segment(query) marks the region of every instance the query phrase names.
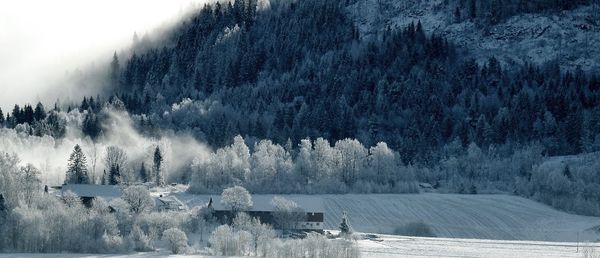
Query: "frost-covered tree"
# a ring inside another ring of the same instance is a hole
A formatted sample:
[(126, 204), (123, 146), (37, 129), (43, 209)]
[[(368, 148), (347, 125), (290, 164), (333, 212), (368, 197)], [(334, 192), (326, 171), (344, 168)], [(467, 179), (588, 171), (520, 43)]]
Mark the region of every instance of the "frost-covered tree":
[(311, 140), (309, 138), (301, 140), (299, 147), (298, 154), (295, 161), (295, 169), (297, 174), (304, 180), (306, 184), (313, 182), (317, 179), (313, 162), (312, 152), (313, 152)]
[(337, 155), (337, 168), (341, 181), (350, 186), (354, 184), (358, 180), (360, 173), (364, 171), (364, 169), (367, 159), (368, 152), (366, 148), (357, 140), (353, 139), (345, 139), (340, 141), (336, 142), (335, 148)]
[(274, 144), (268, 140), (263, 140), (256, 145), (251, 160), (252, 168), (246, 177), (247, 183), (253, 191), (261, 191), (263, 186), (267, 185), (271, 185), (271, 189), (279, 190), (284, 187), (282, 184), (285, 180), (290, 178), (290, 173), (293, 166), (290, 155), (284, 148), (279, 145)]
[(374, 176), (377, 183), (388, 183), (385, 181), (395, 181), (395, 174), (398, 169), (397, 163), (399, 162), (396, 154), (393, 150), (389, 149), (385, 142), (380, 142), (375, 146), (370, 148), (369, 153), (369, 166), (373, 172), (371, 176)]
[(225, 207), (230, 208), (232, 212), (236, 213), (240, 211), (244, 211), (250, 209), (253, 204), (251, 196), (249, 192), (244, 188), (240, 186), (236, 186), (224, 189), (221, 196), (221, 202)]
[(248, 232), (243, 230), (238, 231), (234, 231), (230, 226), (226, 225), (221, 225), (214, 230), (209, 239), (209, 242), (213, 251), (215, 255), (228, 256), (242, 256), (249, 255), (253, 249), (252, 245), (253, 243), (252, 239), (252, 235)]
[(130, 234), (130, 238), (134, 245), (134, 250), (140, 252), (146, 252), (151, 251), (154, 249), (152, 245), (151, 240), (147, 235), (138, 225), (134, 225)]
[(24, 199), (27, 205), (31, 205), (33, 203), (33, 199), (41, 193), (43, 189), (41, 185), (41, 178), (40, 180), (41, 173), (36, 167), (29, 163), (22, 167), (21, 166), (20, 173), (21, 171), (20, 177), (21, 179), (19, 184), (22, 188)]
[(70, 184), (89, 184), (90, 182), (87, 167), (87, 163), (86, 158), (80, 146), (77, 144), (74, 149), (68, 161), (68, 170), (67, 168), (65, 183)]
[(123, 182), (122, 170), (126, 169), (124, 168), (127, 161), (127, 156), (124, 150), (116, 146), (110, 146), (106, 148), (106, 155), (104, 159), (105, 165), (108, 170), (108, 180), (109, 184), (114, 185), (119, 184)]
[(188, 247), (188, 241), (187, 236), (184, 232), (177, 228), (172, 228), (165, 230), (163, 233), (163, 240), (167, 242), (170, 250), (175, 254), (185, 253)]
[(190, 190), (197, 193), (215, 191), (221, 187), (245, 181), (246, 175), (250, 170), (250, 154), (249, 150), (241, 136), (236, 136), (232, 145), (224, 147), (209, 155), (208, 160), (195, 159), (192, 165), (193, 174)]
[(296, 229), (300, 222), (304, 221), (306, 217), (306, 212), (295, 202), (279, 196), (275, 196), (270, 203), (274, 206), (274, 211), (273, 215), (275, 222), (280, 229), (284, 230)]
[(239, 231), (243, 231), (248, 232), (252, 237), (253, 247), (253, 252), (255, 256), (265, 255), (266, 251), (265, 248), (268, 248), (268, 242), (275, 237), (275, 233), (271, 226), (267, 224), (262, 224), (258, 218), (253, 218), (243, 212), (239, 212), (236, 216), (233, 221), (233, 228)]
[(137, 185), (133, 185), (135, 186), (130, 186), (125, 189), (121, 198), (126, 201), (129, 205), (132, 212), (136, 214), (151, 210), (154, 206), (154, 201), (150, 195), (150, 193), (145, 186)]
[(335, 157), (335, 153), (330, 144), (326, 139), (321, 138), (317, 138), (314, 143), (314, 149), (312, 157), (313, 159), (313, 164), (318, 178), (322, 179), (327, 178), (333, 176), (334, 163)]

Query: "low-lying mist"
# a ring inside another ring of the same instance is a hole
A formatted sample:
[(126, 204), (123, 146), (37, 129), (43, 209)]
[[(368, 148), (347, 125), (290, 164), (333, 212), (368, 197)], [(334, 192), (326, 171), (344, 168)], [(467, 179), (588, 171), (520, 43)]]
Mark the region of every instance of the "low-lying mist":
[(63, 101), (80, 100), (81, 97), (101, 93), (103, 86), (103, 67), (108, 65), (114, 51), (121, 52), (129, 48), (133, 41), (133, 36), (136, 32), (140, 39), (146, 35), (153, 34), (154, 29), (170, 26), (190, 11), (211, 0), (91, 0), (87, 1), (69, 0), (39, 1), (24, 0), (22, 1), (0, 1), (0, 91), (0, 108), (7, 110), (15, 104), (41, 101), (49, 104), (59, 99)]
[(21, 165), (31, 163), (41, 171), (41, 177), (43, 184), (52, 185), (58, 185), (64, 182), (69, 157), (75, 145), (79, 143), (86, 156), (89, 173), (98, 183), (105, 169), (104, 161), (107, 146), (116, 146), (124, 150), (127, 156), (127, 162), (121, 172), (135, 180), (137, 176), (142, 163), (146, 164), (146, 169), (150, 169), (154, 150), (158, 146), (163, 154), (165, 177), (172, 181), (183, 177), (192, 161), (196, 158), (201, 160), (205, 159), (210, 151), (206, 146), (198, 142), (192, 137), (185, 134), (166, 134), (158, 138), (145, 137), (136, 131), (131, 117), (125, 112), (105, 108), (103, 111), (109, 116), (103, 125), (103, 133), (95, 143), (88, 137), (84, 138), (79, 127), (84, 116), (76, 110), (69, 113), (59, 113), (67, 119), (67, 134), (65, 138), (58, 140), (48, 136), (39, 137), (29, 135), (16, 129), (0, 129), (0, 151), (11, 154), (16, 153), (21, 160)]

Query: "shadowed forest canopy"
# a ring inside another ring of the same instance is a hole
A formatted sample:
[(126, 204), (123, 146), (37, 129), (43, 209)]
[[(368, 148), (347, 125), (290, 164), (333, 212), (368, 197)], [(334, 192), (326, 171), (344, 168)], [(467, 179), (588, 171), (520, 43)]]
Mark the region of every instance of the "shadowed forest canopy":
[[(208, 5), (193, 17), (183, 22), (159, 47), (140, 50), (120, 60), (115, 55), (113, 70), (115, 90), (131, 113), (151, 115), (140, 127), (173, 129), (192, 132), (195, 137), (217, 147), (226, 146), (236, 134), (259, 138), (267, 138), (283, 145), (289, 137), (294, 143), (306, 137), (338, 140), (353, 136), (368, 146), (383, 140), (400, 152), (405, 161), (430, 159), (440, 147), (458, 137), (464, 146), (475, 141), (479, 146), (523, 144), (540, 141), (551, 155), (576, 153), (599, 149), (600, 113), (598, 106), (598, 92), (600, 80), (579, 70), (561, 71), (557, 63), (551, 62), (539, 67), (531, 65), (504, 67), (491, 55), (487, 63), (480, 64), (470, 59), (467, 51), (456, 47), (442, 37), (424, 31), (417, 20), (406, 28), (389, 28), (379, 35), (372, 37), (361, 36), (344, 8), (344, 1), (272, 1), (269, 8), (256, 8), (256, 1), (240, 0), (229, 4)], [(512, 13), (571, 8), (575, 3), (568, 4), (528, 5), (522, 9), (514, 9)], [(477, 8), (487, 8), (483, 2), (477, 1)], [(467, 1), (457, 1), (458, 6), (466, 6)], [(503, 5), (505, 1), (491, 1)]]

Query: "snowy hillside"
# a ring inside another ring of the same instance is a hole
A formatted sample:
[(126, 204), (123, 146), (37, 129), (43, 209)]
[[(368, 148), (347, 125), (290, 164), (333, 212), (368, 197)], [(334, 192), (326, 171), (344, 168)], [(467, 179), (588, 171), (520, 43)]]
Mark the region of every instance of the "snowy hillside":
[[(564, 241), (591, 240), (600, 239), (600, 234), (592, 228), (600, 225), (600, 218), (574, 215), (555, 210), (548, 206), (520, 197), (504, 195), (466, 195), (425, 193), (427, 194), (375, 194), (321, 195), (283, 195), (287, 198), (302, 203), (313, 201), (321, 201), (325, 211), (325, 229), (337, 229), (344, 210), (348, 215), (351, 225), (355, 231), (375, 233), (392, 233), (396, 227), (412, 222), (423, 221), (431, 227), (437, 237), (518, 240)], [(187, 203), (190, 207), (207, 203), (209, 195), (191, 195), (178, 192), (177, 197)], [(269, 200), (275, 195), (254, 195), (257, 200)]]
[(581, 7), (574, 10), (551, 14), (532, 14), (518, 15), (484, 29), (478, 27), (470, 21), (455, 22), (452, 12), (444, 7), (441, 0), (413, 0), (407, 1), (385, 0), (359, 0), (349, 8), (359, 26), (362, 35), (371, 35), (383, 30), (388, 26), (392, 27), (396, 26), (402, 27), (412, 22), (421, 21), (425, 30), (444, 36), (456, 44), (470, 51), (476, 59), (483, 62), (491, 56), (495, 57), (505, 64), (532, 62), (538, 64), (551, 60), (558, 59), (564, 68), (575, 68), (579, 66), (584, 70), (600, 70), (600, 51), (597, 47), (600, 43), (600, 14), (599, 7), (587, 6)]
[(341, 218), (342, 211), (346, 211), (355, 230), (365, 232), (391, 233), (399, 225), (421, 220), (430, 226), (438, 237), (493, 239), (526, 240), (565, 241), (576, 241), (579, 232), (580, 239), (595, 240), (600, 237), (597, 232), (593, 232), (590, 228), (600, 225), (600, 218), (580, 216), (568, 214), (539, 203), (519, 197), (504, 195), (466, 195), (444, 194), (418, 194), (414, 195), (353, 195), (325, 196), (326, 215), (325, 220), (327, 228), (337, 228), (337, 223)]

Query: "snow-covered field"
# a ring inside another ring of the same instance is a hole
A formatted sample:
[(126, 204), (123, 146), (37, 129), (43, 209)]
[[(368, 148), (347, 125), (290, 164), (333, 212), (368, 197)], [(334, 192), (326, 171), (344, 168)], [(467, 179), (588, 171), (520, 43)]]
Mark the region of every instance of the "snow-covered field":
[[(600, 218), (575, 215), (556, 210), (546, 205), (524, 198), (507, 195), (467, 195), (427, 193), (423, 194), (359, 194), (337, 195), (282, 195), (289, 199), (295, 200), (299, 203), (321, 202), (325, 212), (325, 229), (337, 229), (343, 213), (347, 213), (352, 227), (355, 231), (388, 234), (391, 234), (396, 227), (412, 222), (422, 221), (431, 227), (436, 236), (447, 238), (465, 238), (513, 240), (559, 241), (572, 242), (588, 240), (593, 241), (600, 239), (600, 233), (593, 227), (600, 226)], [(210, 196), (206, 195), (193, 195), (176, 192), (176, 196), (191, 207), (206, 203)], [(273, 195), (255, 195), (255, 202), (265, 202), (271, 199)]]
[(440, 238), (424, 238), (389, 236), (380, 236), (382, 241), (360, 240), (357, 242), (361, 251), (361, 255), (366, 258), (375, 257), (379, 258), (392, 257), (512, 257), (518, 257), (523, 258), (528, 257), (598, 257), (600, 254), (600, 245), (584, 243), (544, 242), (518, 241), (490, 240), (462, 239)]
[[(545, 242), (523, 241), (488, 240), (444, 238), (427, 238), (380, 235), (377, 241), (369, 240), (358, 240), (356, 243), (361, 251), (361, 257), (366, 258), (409, 257), (515, 257), (523, 258), (534, 257), (558, 257), (562, 258), (573, 257), (598, 257), (600, 253), (600, 244), (565, 242)], [(171, 255), (166, 251), (159, 252), (130, 254), (126, 255), (67, 254), (0, 254), (0, 258), (29, 257), (73, 258), (78, 257), (92, 258), (99, 257), (180, 257), (199, 257), (194, 255)]]
[(561, 241), (577, 241), (577, 239), (596, 240), (600, 238), (599, 232), (590, 228), (600, 225), (600, 218), (574, 215), (556, 210), (546, 205), (524, 198), (506, 195), (468, 195), (427, 193), (423, 194), (354, 195), (324, 196), (326, 211), (325, 219), (327, 228), (335, 228), (341, 217), (341, 212), (346, 211), (355, 230), (363, 232), (391, 233), (396, 226), (412, 222), (422, 221), (429, 225), (437, 237), (520, 240)]

